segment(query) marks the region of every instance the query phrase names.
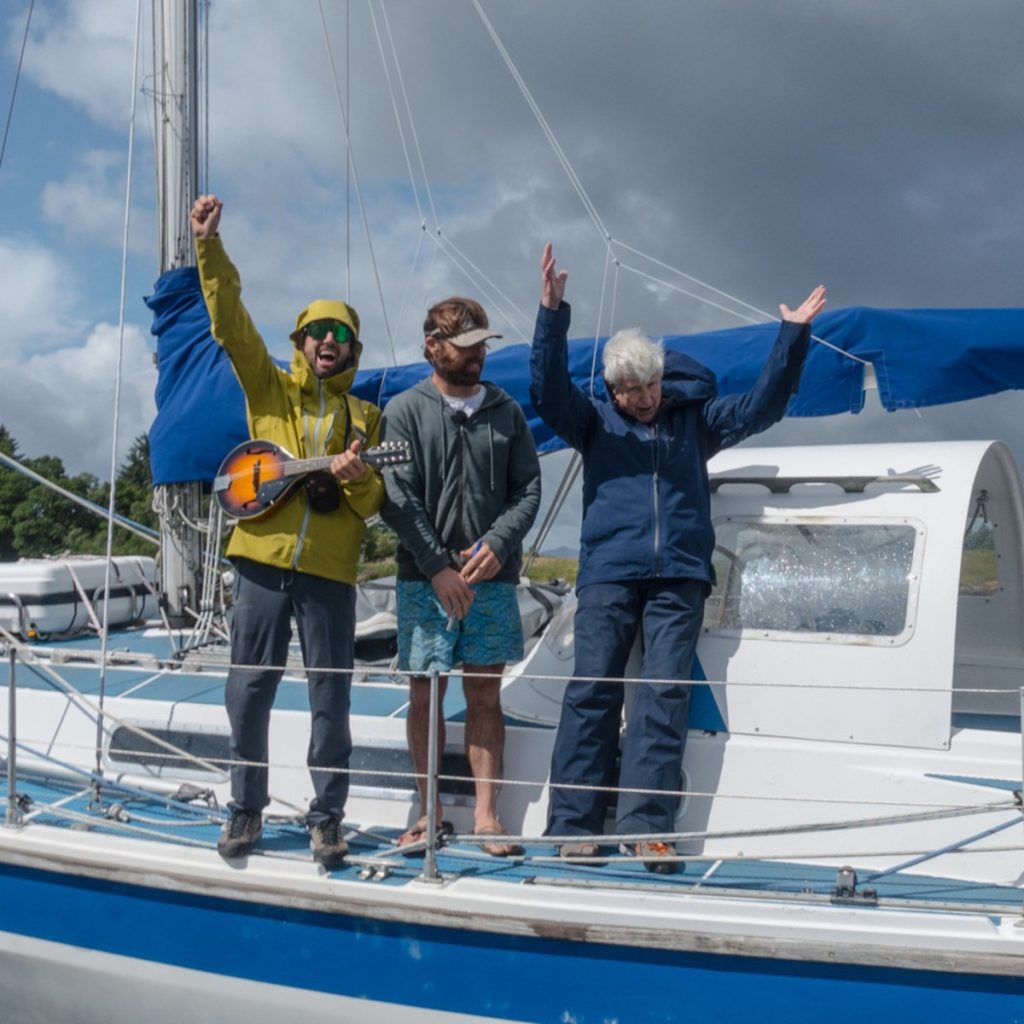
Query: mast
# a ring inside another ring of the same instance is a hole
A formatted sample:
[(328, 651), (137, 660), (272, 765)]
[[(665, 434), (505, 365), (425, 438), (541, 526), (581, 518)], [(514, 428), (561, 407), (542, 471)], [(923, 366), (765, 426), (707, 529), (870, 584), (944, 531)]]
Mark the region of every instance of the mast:
[[(199, 189), (199, 101), (197, 0), (152, 0), (155, 123), (154, 127), (158, 226), (158, 272), (196, 264), (188, 213)], [(199, 481), (159, 486), (155, 490), (155, 504), (160, 513), (161, 533), (162, 601), (171, 626), (188, 626), (193, 620), (186, 609), (198, 611), (197, 600), (201, 591), (202, 537), (192, 524), (198, 523), (202, 512), (202, 485)]]

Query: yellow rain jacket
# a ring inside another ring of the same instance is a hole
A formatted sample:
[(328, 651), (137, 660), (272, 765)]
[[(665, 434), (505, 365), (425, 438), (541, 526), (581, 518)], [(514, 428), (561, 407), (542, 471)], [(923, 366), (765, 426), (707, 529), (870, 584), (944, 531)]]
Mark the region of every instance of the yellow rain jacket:
[[(325, 380), (317, 378), (300, 349), (294, 351), (290, 373), (275, 365), (241, 300), (241, 280), (219, 237), (195, 240), (200, 280), (211, 321), (212, 335), (228, 354), (246, 397), (249, 436), (274, 442), (299, 459), (342, 453), (357, 436), (368, 447), (379, 443), (381, 410), (349, 394), (363, 346), (357, 339), (353, 344), (354, 366)], [(380, 474), (372, 469), (359, 482), (339, 484), (342, 498), (337, 510), (326, 513), (313, 511), (301, 486), (295, 496), (260, 519), (238, 521), (230, 539), (226, 554), (354, 585), (366, 519), (378, 511), (385, 495)]]

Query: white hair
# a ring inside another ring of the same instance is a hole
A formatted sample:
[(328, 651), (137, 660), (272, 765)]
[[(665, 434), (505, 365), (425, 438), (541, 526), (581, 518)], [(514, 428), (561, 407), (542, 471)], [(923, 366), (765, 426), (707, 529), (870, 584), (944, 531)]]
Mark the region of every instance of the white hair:
[(660, 341), (654, 341), (636, 328), (627, 328), (614, 334), (605, 345), (602, 358), (605, 381), (614, 389), (620, 389), (628, 380), (645, 384), (662, 377), (664, 370), (664, 344)]

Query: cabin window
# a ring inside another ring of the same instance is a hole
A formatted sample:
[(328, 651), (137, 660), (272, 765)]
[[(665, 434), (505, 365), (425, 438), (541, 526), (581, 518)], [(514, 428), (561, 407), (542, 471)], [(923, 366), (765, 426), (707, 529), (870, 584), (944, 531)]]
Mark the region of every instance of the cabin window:
[(909, 520), (880, 521), (783, 518), (730, 517), (717, 521), (714, 563), (717, 582), (705, 606), (704, 631), (731, 634), (748, 631), (787, 634), (789, 639), (827, 640), (892, 644), (909, 639), (914, 612), (923, 525)]

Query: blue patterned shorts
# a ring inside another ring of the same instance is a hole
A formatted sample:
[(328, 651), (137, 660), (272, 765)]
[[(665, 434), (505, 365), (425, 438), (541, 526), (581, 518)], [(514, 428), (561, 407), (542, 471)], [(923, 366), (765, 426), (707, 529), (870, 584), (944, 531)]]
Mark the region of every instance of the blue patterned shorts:
[(435, 669), (444, 672), (459, 664), (486, 666), (516, 662), (523, 657), (524, 645), (515, 584), (503, 582), (485, 582), (474, 586), (475, 598), (466, 617), (448, 629), (448, 618), (430, 582), (397, 580), (398, 649), (400, 670), (424, 673)]

